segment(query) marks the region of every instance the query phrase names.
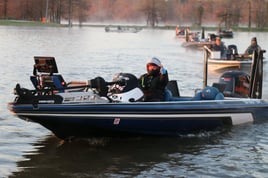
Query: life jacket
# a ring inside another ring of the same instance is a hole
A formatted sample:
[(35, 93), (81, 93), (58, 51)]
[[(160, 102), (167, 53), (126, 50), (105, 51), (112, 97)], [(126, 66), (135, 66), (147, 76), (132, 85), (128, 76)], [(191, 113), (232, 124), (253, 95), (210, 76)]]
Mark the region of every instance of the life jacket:
[(146, 74), (145, 74), (140, 77), (140, 86), (142, 90), (144, 93), (144, 101), (164, 101), (165, 95), (165, 90), (166, 82), (161, 82), (160, 76), (154, 76)]

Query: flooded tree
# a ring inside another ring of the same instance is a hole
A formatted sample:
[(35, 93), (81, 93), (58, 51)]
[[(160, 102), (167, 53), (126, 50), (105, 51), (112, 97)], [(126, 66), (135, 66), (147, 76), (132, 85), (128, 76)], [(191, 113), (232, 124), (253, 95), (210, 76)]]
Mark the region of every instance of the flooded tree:
[(4, 0), (3, 3), (3, 16), (6, 20), (7, 16), (8, 4), (8, 0)]
[(202, 25), (202, 20), (204, 13), (204, 7), (202, 5), (201, 1), (199, 1), (197, 9), (197, 16), (196, 14), (197, 18), (197, 25), (200, 26)]
[(68, 0), (68, 26), (71, 27), (72, 25), (72, 11), (73, 7), (72, 9), (73, 5), (72, 3), (73, 1), (72, 0)]
[(167, 9), (166, 6), (165, 1), (161, 0), (146, 0), (148, 1), (144, 1), (144, 3), (142, 5), (141, 9), (144, 13), (146, 16), (146, 22), (148, 26), (155, 27), (159, 22), (161, 20), (165, 19), (166, 13), (167, 15), (166, 10)]
[(49, 9), (47, 13), (48, 13), (49, 20), (50, 22), (59, 23), (60, 25), (62, 14), (62, 0), (47, 0), (47, 5)]
[(66, 17), (68, 20), (68, 26), (71, 27), (74, 19), (78, 21), (79, 25), (82, 26), (82, 23), (86, 21), (88, 16), (88, 13), (87, 13), (90, 6), (90, 2), (87, 0), (67, 0), (66, 6), (67, 12)]
[(21, 9), (21, 16), (23, 20), (30, 19), (32, 16), (33, 11), (31, 6), (28, 0), (23, 0), (25, 1), (20, 1)]
[(87, 20), (87, 13), (89, 5), (88, 4), (90, 3), (86, 0), (49, 0), (48, 11), (49, 22), (59, 23), (60, 24), (62, 19), (66, 19), (68, 22), (68, 26), (71, 27), (74, 19), (78, 21), (80, 25)]
[(251, 2), (252, 1), (248, 0), (248, 28), (251, 28), (251, 19), (252, 21), (251, 16), (252, 18), (251, 13)]
[(219, 26), (224, 26), (226, 28), (230, 28), (230, 27), (239, 25), (239, 24), (241, 17), (241, 3), (240, 5), (239, 0), (237, 3), (233, 3), (233, 1), (232, 0), (228, 0), (223, 4), (223, 8), (217, 13), (217, 16), (220, 20)]
[(253, 11), (255, 15), (255, 17), (256, 27), (261, 28), (262, 28), (268, 25), (268, 2), (265, 0), (255, 0), (256, 4), (255, 3), (254, 11)]
[(89, 9), (90, 5), (90, 3), (86, 0), (77, 0), (76, 2), (75, 0), (74, 6), (75, 16), (76, 16), (78, 20), (79, 26), (82, 26), (82, 23), (86, 21), (87, 21), (88, 13), (87, 13)]

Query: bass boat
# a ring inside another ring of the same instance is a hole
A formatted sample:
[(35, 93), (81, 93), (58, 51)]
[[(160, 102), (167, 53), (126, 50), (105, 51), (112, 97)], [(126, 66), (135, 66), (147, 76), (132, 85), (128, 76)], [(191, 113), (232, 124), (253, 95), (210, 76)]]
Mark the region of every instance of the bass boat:
[[(9, 103), (9, 110), (16, 116), (24, 120), (38, 123), (51, 131), (60, 139), (81, 138), (141, 136), (177, 136), (183, 134), (188, 134), (197, 133), (203, 131), (211, 131), (223, 127), (265, 120), (268, 116), (268, 102), (261, 99), (262, 75), (262, 53), (256, 54), (255, 61), (251, 75), (240, 73), (233, 74), (231, 73), (221, 76), (219, 83), (214, 83), (213, 87), (207, 86), (207, 61), (204, 62), (204, 88), (189, 97), (180, 96), (176, 81), (170, 81), (167, 88), (166, 101), (158, 102), (143, 102), (143, 93), (140, 89), (138, 83), (138, 79), (133, 75), (129, 73), (122, 73), (116, 74), (111, 82), (107, 82), (101, 77), (97, 77), (86, 82), (72, 82), (66, 83), (62, 76), (58, 72), (56, 62), (54, 57), (34, 57), (35, 62), (33, 75), (29, 77), (33, 85), (33, 89), (26, 89), (17, 84), (14, 90), (15, 96), (14, 101)], [(238, 93), (237, 89), (243, 83), (250, 84)], [(242, 81), (237, 82), (237, 78)], [(245, 80), (241, 80), (244, 76)]]
[[(213, 51), (206, 46), (204, 46), (204, 51), (205, 49), (208, 54), (209, 52), (208, 59), (208, 64), (211, 70), (217, 71), (229, 69), (236, 69), (245, 71), (249, 73), (251, 69), (252, 62), (253, 60), (252, 59), (253, 55), (238, 54), (236, 45), (228, 45), (227, 51), (226, 54), (226, 58), (222, 58), (220, 53), (222, 52), (218, 51)], [(263, 62), (266, 62), (266, 60), (263, 60)]]
[(201, 36), (198, 35), (200, 34), (199, 32), (195, 33), (188, 33), (186, 30), (186, 41), (181, 44), (181, 46), (186, 48), (188, 49), (199, 50), (203, 50), (204, 48), (204, 46), (211, 47), (212, 47), (215, 42), (216, 35), (214, 34), (208, 34), (208, 36), (209, 37), (205, 38), (205, 32), (203, 27), (202, 29)]
[(220, 29), (217, 34), (219, 36), (222, 38), (233, 38), (233, 31), (231, 29), (227, 30), (222, 30)]

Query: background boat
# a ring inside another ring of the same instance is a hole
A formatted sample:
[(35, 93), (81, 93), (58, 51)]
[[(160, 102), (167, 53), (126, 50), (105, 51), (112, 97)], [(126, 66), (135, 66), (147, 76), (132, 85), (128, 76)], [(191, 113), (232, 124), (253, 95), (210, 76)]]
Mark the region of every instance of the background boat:
[(143, 29), (141, 27), (137, 27), (121, 26), (106, 26), (105, 28), (105, 32), (110, 32), (125, 33), (137, 33)]
[[(206, 46), (203, 48), (208, 51), (209, 54), (208, 59), (208, 64), (211, 70), (228, 70), (232, 69), (246, 71), (244, 72), (250, 73), (250, 71), (252, 63), (252, 55), (238, 54), (237, 48), (236, 45), (228, 45), (227, 53), (226, 57), (228, 58), (222, 58), (220, 52), (218, 51), (213, 51), (209, 48)], [(264, 64), (266, 61), (264, 58), (263, 60)]]
[(208, 59), (208, 64), (210, 68), (210, 69), (214, 70), (231, 69), (245, 70), (248, 74), (250, 72), (252, 61), (252, 56), (242, 55), (236, 54), (232, 55), (228, 55), (228, 58), (224, 59), (221, 58), (220, 53), (221, 52), (215, 51), (209, 51), (210, 55)]
[(192, 41), (184, 42), (182, 43), (182, 47), (184, 47), (190, 49), (199, 50), (203, 50), (204, 46), (212, 46), (214, 42), (210, 41), (202, 41), (196, 40), (198, 41)]
[(205, 31), (203, 27), (201, 33), (197, 32), (196, 33), (192, 32), (186, 33), (186, 37), (184, 42), (180, 45), (183, 47), (190, 49), (199, 50), (203, 50), (204, 46), (211, 48), (214, 43), (216, 36), (216, 35), (212, 33), (208, 33), (206, 38), (205, 35)]
[(213, 70), (231, 69), (236, 69), (241, 70), (239, 69), (249, 71), (250, 68), (252, 63), (251, 60), (233, 60), (211, 59), (211, 57), (208, 61), (209, 63), (209, 67)]
[(227, 30), (222, 30), (220, 29), (217, 33), (217, 35), (221, 37), (222, 38), (233, 38), (233, 31), (231, 29)]

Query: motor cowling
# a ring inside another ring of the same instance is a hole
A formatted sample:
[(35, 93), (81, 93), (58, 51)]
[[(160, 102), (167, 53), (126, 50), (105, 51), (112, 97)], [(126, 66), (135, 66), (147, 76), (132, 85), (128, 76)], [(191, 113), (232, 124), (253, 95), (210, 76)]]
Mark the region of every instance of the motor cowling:
[(109, 99), (110, 97), (113, 101), (126, 102), (132, 102), (141, 100), (143, 96), (143, 92), (141, 90), (138, 86), (138, 80), (136, 76), (132, 74), (128, 73), (119, 73), (115, 74), (112, 81), (114, 82), (119, 81), (121, 82), (114, 84), (109, 87), (108, 94)]
[(240, 71), (230, 71), (223, 73), (220, 77), (219, 82), (225, 84), (225, 88), (223, 92), (224, 96), (231, 97), (240, 97), (244, 98), (248, 97), (249, 93), (249, 89), (250, 77), (247, 73)]

